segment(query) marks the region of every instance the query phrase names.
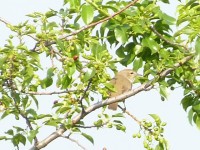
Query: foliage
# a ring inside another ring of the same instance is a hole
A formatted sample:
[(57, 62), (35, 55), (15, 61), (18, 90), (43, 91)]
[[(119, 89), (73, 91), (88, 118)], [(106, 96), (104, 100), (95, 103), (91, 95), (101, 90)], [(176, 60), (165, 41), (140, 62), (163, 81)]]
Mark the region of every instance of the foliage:
[[(174, 90), (176, 86), (181, 86), (184, 90), (184, 96), (181, 102), (184, 109), (189, 115), (189, 121), (195, 123), (200, 129), (200, 103), (199, 99), (200, 95), (199, 89), (200, 85), (199, 80), (200, 71), (199, 66), (200, 50), (200, 39), (199, 35), (200, 21), (199, 17), (200, 9), (199, 2), (194, 0), (188, 0), (187, 3), (180, 3), (177, 9), (178, 15), (177, 19), (173, 18), (162, 11), (157, 2), (169, 3), (169, 0), (153, 0), (117, 1), (87, 0), (83, 1), (79, 0), (64, 0), (64, 4), (60, 10), (50, 10), (45, 13), (35, 12), (27, 15), (29, 20), (15, 25), (3, 21), (12, 32), (4, 46), (0, 48), (0, 89), (1, 120), (13, 114), (16, 120), (25, 120), (29, 129), (15, 126), (0, 137), (1, 140), (10, 140), (16, 148), (21, 143), (25, 145), (27, 140), (34, 145), (32, 149), (41, 149), (53, 141), (47, 136), (45, 143), (38, 141), (37, 136), (42, 126), (54, 126), (60, 134), (68, 130), (70, 133), (67, 137), (74, 133), (79, 133), (91, 142), (94, 143), (92, 136), (82, 132), (82, 128), (84, 128), (86, 123), (84, 117), (91, 114), (95, 109), (102, 109), (102, 114), (99, 114), (98, 120), (93, 120), (95, 127), (100, 128), (104, 126), (110, 128), (114, 127), (118, 130), (125, 131), (126, 128), (120, 118), (125, 115), (118, 112), (112, 116), (106, 112), (106, 105), (110, 104), (109, 91), (113, 90), (109, 82), (111, 78), (109, 72), (112, 71), (117, 72), (116, 65), (131, 66), (134, 70), (143, 72), (143, 77), (139, 80), (142, 84), (137, 91), (133, 91), (129, 96), (134, 95), (143, 90), (151, 90), (154, 85), (158, 85), (160, 90), (160, 94), (163, 100), (167, 98), (169, 89)], [(157, 115), (152, 114), (150, 115), (155, 122), (145, 121), (137, 122), (144, 132), (144, 147), (147, 149), (168, 149), (167, 141), (163, 136), (164, 127), (165, 125)], [(48, 114), (39, 114), (37, 111), (40, 107), (39, 95), (52, 95), (57, 94), (59, 99), (54, 102), (52, 109), (56, 115)], [(172, 25), (176, 25), (179, 30), (173, 34), (172, 29)], [(28, 39), (36, 45), (31, 48), (26, 40)], [(152, 145), (152, 140), (159, 142), (154, 148)], [(133, 137), (140, 137), (140, 131), (139, 134), (133, 135)], [(121, 98), (115, 99), (119, 101), (124, 100)], [(55, 139), (60, 135), (55, 135)], [(51, 89), (55, 89), (52, 93)]]

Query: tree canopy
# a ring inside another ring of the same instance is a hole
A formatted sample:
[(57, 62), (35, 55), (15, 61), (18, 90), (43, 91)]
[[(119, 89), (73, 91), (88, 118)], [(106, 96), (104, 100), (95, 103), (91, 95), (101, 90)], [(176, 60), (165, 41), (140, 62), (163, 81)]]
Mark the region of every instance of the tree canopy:
[[(199, 79), (200, 73), (199, 61), (200, 55), (200, 39), (199, 35), (200, 23), (200, 2), (195, 0), (188, 0), (180, 3), (177, 9), (177, 17), (175, 18), (164, 13), (160, 8), (159, 3), (165, 3), (170, 5), (169, 0), (129, 0), (125, 1), (97, 0), (63, 0), (63, 6), (58, 10), (51, 9), (45, 13), (35, 12), (27, 14), (28, 20), (15, 25), (10, 23), (4, 17), (0, 18), (0, 22), (5, 24), (12, 33), (8, 38), (4, 46), (0, 48), (0, 100), (1, 120), (5, 119), (9, 116), (15, 116), (12, 122), (14, 127), (6, 131), (4, 135), (0, 135), (0, 140), (11, 141), (14, 147), (19, 149), (19, 144), (25, 145), (29, 141), (32, 145), (29, 150), (38, 150), (43, 148), (58, 138), (61, 137), (71, 140), (71, 135), (79, 133), (93, 144), (95, 139), (90, 135), (81, 130), (85, 128), (115, 128), (124, 132), (126, 131), (126, 127), (121, 119), (130, 116), (140, 127), (140, 132), (133, 134), (133, 138), (138, 138), (143, 137), (143, 144), (146, 149), (152, 149), (163, 150), (169, 149), (168, 142), (164, 135), (164, 130), (166, 123), (162, 121), (158, 114), (150, 114), (151, 120), (139, 119), (128, 110), (120, 109), (112, 114), (108, 113), (107, 106), (112, 103), (122, 101), (126, 98), (133, 96), (143, 91), (148, 91), (157, 88), (163, 101), (168, 98), (168, 90), (174, 90), (181, 87), (184, 91), (181, 103), (183, 108), (188, 114), (190, 123), (196, 124), (197, 128), (200, 128), (200, 93), (199, 89), (200, 85)], [(116, 97), (109, 98), (109, 93), (114, 90), (110, 83), (111, 75), (117, 72), (117, 65), (121, 65), (132, 69), (142, 74), (137, 80), (137, 87)], [(38, 112), (39, 109), (46, 109), (40, 107), (41, 100), (41, 96), (57, 96), (52, 106), (51, 112), (43, 113)], [(42, 139), (37, 139), (41, 129), (50, 126), (54, 126), (56, 131)], [(91, 118), (92, 125), (88, 125), (84, 117), (92, 115), (97, 108), (102, 112), (95, 118)], [(20, 126), (15, 126), (16, 120), (21, 120), (26, 124), (27, 128)]]

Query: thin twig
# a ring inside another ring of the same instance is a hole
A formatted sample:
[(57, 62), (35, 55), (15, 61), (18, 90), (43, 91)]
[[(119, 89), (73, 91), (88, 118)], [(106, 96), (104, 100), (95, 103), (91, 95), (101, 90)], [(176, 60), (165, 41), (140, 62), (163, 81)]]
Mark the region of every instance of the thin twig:
[(151, 133), (152, 135), (153, 133), (152, 129), (150, 129), (143, 125), (141, 121), (138, 119), (132, 114), (128, 111), (123, 109), (122, 107), (118, 105), (119, 108), (129, 116), (135, 121), (137, 122), (140, 127), (141, 128), (142, 128), (147, 131)]
[[(21, 113), (20, 113), (22, 117), (26, 120), (26, 123), (31, 131), (34, 130), (32, 126), (30, 121), (27, 116)], [(38, 142), (38, 140), (36, 136), (34, 138), (34, 144), (35, 146)]]
[(67, 139), (68, 139), (73, 142), (77, 144), (78, 146), (84, 150), (86, 150), (86, 148), (80, 144), (77, 140), (73, 139), (68, 136), (60, 136)]
[[(0, 22), (2, 22), (7, 26), (12, 24), (10, 23), (1, 17), (0, 18)], [(29, 34), (30, 35), (25, 35), (29, 37), (30, 37), (36, 41), (37, 41), (37, 38)]]
[[(26, 114), (21, 111), (17, 103), (16, 104), (16, 100), (14, 100), (15, 106), (15, 107), (20, 115), (25, 119), (27, 125), (30, 130), (30, 131), (34, 130), (29, 119), (28, 118)], [(34, 144), (35, 146), (38, 142), (38, 140), (36, 136), (34, 138)]]
[(58, 91), (44, 92), (37, 92), (29, 91), (27, 92), (21, 91), (21, 93), (33, 95), (49, 95), (60, 94), (73, 92), (78, 90), (65, 90), (63, 91)]
[(85, 90), (84, 91), (83, 95), (80, 100), (80, 102), (82, 110), (82, 114), (86, 112), (85, 111), (83, 104), (83, 100), (86, 94), (86, 93), (88, 90), (92, 82), (92, 77), (89, 81), (87, 86)]
[(182, 47), (183, 48), (187, 51), (188, 51), (188, 48), (186, 46), (178, 44), (179, 43), (175, 43), (166, 39), (167, 38), (163, 37), (164, 36), (160, 34), (154, 27), (155, 26), (150, 26), (150, 29), (159, 37), (164, 41), (172, 46), (178, 47)]
[(94, 125), (89, 126), (75, 125), (74, 126), (74, 127), (85, 128), (83, 129), (90, 128), (97, 128), (102, 127), (107, 124), (108, 124), (109, 121), (105, 121), (107, 122), (102, 123), (100, 127), (99, 125), (98, 127)]
[(10, 23), (1, 17), (0, 16), (0, 21), (4, 23), (6, 25), (10, 24)]
[[(79, 33), (85, 30), (95, 26), (99, 24), (109, 20), (113, 18), (121, 13), (127, 9), (132, 6), (140, 0), (134, 0), (125, 7), (117, 12), (111, 15), (110, 16), (98, 21), (85, 26), (80, 29), (73, 32), (70, 34), (61, 36), (57, 39), (64, 39), (68, 41), (70, 39), (71, 41), (71, 37), (78, 34)], [(52, 42), (47, 42), (49, 43), (45, 46), (49, 46), (56, 43), (55, 41), (50, 41)], [(40, 48), (33, 47), (35, 48), (31, 49), (34, 51), (38, 51)]]
[(142, 121), (140, 121), (133, 115), (128, 111), (123, 109), (122, 107), (118, 105), (119, 108), (128, 115), (134, 120), (141, 126), (142, 125), (141, 122)]

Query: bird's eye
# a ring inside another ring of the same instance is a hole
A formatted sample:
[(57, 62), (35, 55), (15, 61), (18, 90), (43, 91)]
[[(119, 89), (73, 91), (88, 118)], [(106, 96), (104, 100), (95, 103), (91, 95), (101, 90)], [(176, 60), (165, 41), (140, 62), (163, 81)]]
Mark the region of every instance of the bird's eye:
[(130, 74), (134, 74), (132, 71)]

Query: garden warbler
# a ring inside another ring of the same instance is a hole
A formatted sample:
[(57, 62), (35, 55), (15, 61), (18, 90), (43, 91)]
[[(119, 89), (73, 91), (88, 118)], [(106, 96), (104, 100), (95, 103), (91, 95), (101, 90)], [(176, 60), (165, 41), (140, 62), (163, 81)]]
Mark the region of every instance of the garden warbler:
[[(134, 81), (135, 77), (139, 75), (139, 74), (134, 71), (130, 69), (125, 69), (121, 71), (116, 74), (114, 78), (109, 82), (114, 85), (114, 89), (115, 91), (110, 93), (110, 98), (113, 97), (115, 97), (124, 93), (125, 92), (130, 91), (132, 88), (132, 84)], [(117, 101), (116, 103), (113, 103), (108, 106), (108, 108), (112, 110), (116, 110), (118, 105)]]

